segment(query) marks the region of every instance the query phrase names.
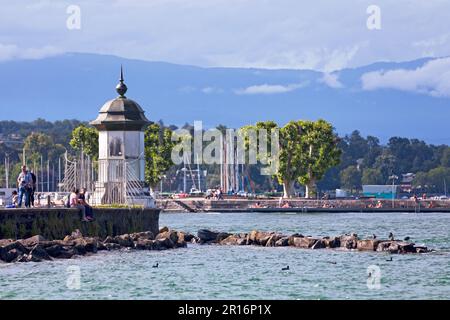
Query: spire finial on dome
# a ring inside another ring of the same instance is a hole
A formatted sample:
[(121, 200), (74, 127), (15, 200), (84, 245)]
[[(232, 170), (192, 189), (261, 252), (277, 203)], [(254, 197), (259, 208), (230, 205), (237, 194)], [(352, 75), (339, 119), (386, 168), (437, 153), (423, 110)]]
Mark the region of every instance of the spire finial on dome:
[(120, 73), (120, 81), (118, 85), (116, 86), (116, 90), (120, 96), (121, 97), (125, 98), (125, 94), (127, 91), (127, 87), (124, 83), (123, 74), (123, 69), (121, 64)]

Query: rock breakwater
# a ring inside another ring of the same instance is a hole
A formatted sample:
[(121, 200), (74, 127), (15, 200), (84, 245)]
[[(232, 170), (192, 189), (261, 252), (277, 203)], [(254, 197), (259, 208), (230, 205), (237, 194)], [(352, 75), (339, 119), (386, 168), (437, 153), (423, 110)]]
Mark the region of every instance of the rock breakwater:
[(426, 247), (407, 241), (391, 239), (362, 239), (355, 233), (341, 235), (330, 237), (321, 237), (305, 236), (298, 233), (287, 235), (275, 232), (269, 232), (254, 230), (248, 233), (229, 233), (202, 229), (198, 231), (196, 236), (190, 233), (174, 230), (164, 227), (156, 235), (149, 231), (107, 237), (103, 239), (96, 237), (86, 237), (78, 230), (60, 240), (48, 240), (39, 235), (24, 239), (16, 240), (8, 239), (0, 240), (0, 262), (4, 263), (25, 262), (38, 262), (56, 259), (68, 259), (93, 254), (101, 251), (124, 250), (164, 250), (188, 247), (187, 243), (243, 246), (248, 245), (267, 247), (292, 247), (304, 249), (328, 249), (385, 252), (393, 254), (411, 254), (426, 253), (431, 251)]

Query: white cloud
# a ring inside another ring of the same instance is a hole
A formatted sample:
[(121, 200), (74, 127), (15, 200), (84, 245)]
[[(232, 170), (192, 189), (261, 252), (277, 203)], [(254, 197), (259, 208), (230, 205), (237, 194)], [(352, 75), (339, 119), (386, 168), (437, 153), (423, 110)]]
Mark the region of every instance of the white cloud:
[(333, 49), (325, 47), (319, 47), (303, 48), (300, 50), (282, 49), (272, 52), (262, 52), (252, 49), (248, 51), (239, 50), (230, 53), (209, 55), (206, 57), (207, 65), (212, 66), (224, 66), (242, 68), (289, 69), (304, 69), (331, 72), (343, 69), (351, 65), (352, 61), (360, 49), (368, 45), (363, 42), (357, 45), (346, 47), (341, 47)]
[[(371, 31), (366, 28), (366, 9), (369, 3), (365, 0), (355, 1), (339, 1), (317, 0), (312, 4), (306, 0), (284, 0), (274, 5), (274, 1), (262, 0), (154, 0), (150, 1), (134, 0), (79, 0), (75, 2), (81, 7), (82, 29), (75, 31), (66, 29), (67, 7), (72, 1), (28, 0), (24, 1), (3, 1), (0, 16), (0, 30), (8, 31), (0, 34), (0, 43), (14, 43), (20, 48), (45, 48), (49, 46), (60, 49), (65, 52), (82, 52), (118, 55), (122, 57), (203, 66), (311, 69), (329, 73), (344, 68), (361, 66), (378, 61), (399, 61), (412, 60), (426, 55), (441, 56), (450, 56), (450, 39), (443, 30), (450, 30), (450, 20), (447, 16), (450, 6), (449, 0), (422, 1), (400, 0), (396, 1), (378, 0), (377, 4), (382, 8), (383, 30)], [(20, 53), (2, 52), (8, 59), (20, 57)], [(40, 57), (35, 51), (24, 55)]]
[(438, 97), (450, 97), (450, 58), (443, 58), (430, 61), (415, 70), (409, 70), (401, 69), (386, 71), (381, 70), (364, 74), (361, 78), (362, 82), (362, 88), (365, 90), (373, 90), (387, 88), (420, 93)]
[(212, 94), (223, 93), (223, 89), (214, 87), (206, 87), (201, 90), (201, 91), (206, 94)]
[(267, 84), (250, 86), (246, 88), (242, 89), (238, 89), (234, 92), (239, 95), (244, 95), (267, 94), (278, 94), (290, 92), (306, 86), (307, 84), (305, 81), (304, 83), (284, 85), (271, 85)]
[(320, 79), (318, 81), (327, 85), (332, 88), (342, 88), (343, 86), (343, 85), (338, 79), (338, 74), (334, 73), (324, 73), (323, 77)]
[(0, 61), (6, 61), (16, 59), (40, 59), (51, 56), (57, 55), (62, 53), (62, 51), (55, 47), (51, 46), (46, 46), (39, 48), (20, 48), (16, 45), (12, 44), (0, 44)]
[[(355, 45), (348, 48), (341, 49), (339, 48), (327, 53), (324, 58), (325, 58), (327, 62), (324, 65), (322, 69), (326, 72), (330, 72), (343, 69), (347, 67), (352, 60), (360, 49), (360, 45)], [(366, 43), (363, 45), (365, 46), (368, 44)]]
[(425, 40), (415, 41), (413, 42), (413, 46), (416, 47), (427, 47), (425, 48), (432, 47), (441, 46), (446, 44), (450, 37), (450, 34), (446, 33), (448, 34), (444, 34), (434, 37)]

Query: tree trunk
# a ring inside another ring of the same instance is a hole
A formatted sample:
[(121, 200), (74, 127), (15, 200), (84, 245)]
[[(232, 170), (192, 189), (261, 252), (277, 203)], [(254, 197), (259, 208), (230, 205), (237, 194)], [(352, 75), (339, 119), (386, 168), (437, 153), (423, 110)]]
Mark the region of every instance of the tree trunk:
[(292, 198), (292, 197), (294, 194), (294, 181), (284, 181), (283, 184), (283, 198)]
[(315, 181), (312, 181), (305, 185), (306, 192), (305, 197), (309, 199), (311, 198), (315, 198), (316, 196), (316, 185)]

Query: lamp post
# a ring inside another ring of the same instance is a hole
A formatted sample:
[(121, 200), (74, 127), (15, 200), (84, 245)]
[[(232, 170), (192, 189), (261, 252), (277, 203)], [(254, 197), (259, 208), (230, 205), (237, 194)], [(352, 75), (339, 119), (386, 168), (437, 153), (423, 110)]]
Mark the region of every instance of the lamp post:
[(183, 193), (186, 193), (187, 184), (187, 180), (186, 173), (187, 169), (188, 168), (184, 167), (180, 170), (183, 171)]
[(444, 196), (447, 197), (447, 189), (446, 180), (444, 177)]
[(395, 180), (399, 179), (397, 175), (393, 175), (388, 178), (391, 179), (392, 179), (392, 207), (394, 210), (395, 206), (395, 195), (394, 197)]
[(9, 188), (9, 155), (10, 154), (6, 153), (5, 158), (5, 176), (6, 188)]
[(160, 191), (161, 195), (163, 191), (163, 179), (166, 179), (166, 175), (162, 175), (160, 181)]

